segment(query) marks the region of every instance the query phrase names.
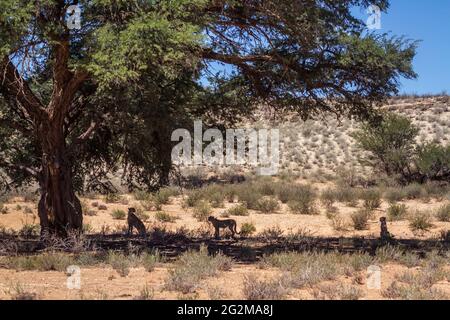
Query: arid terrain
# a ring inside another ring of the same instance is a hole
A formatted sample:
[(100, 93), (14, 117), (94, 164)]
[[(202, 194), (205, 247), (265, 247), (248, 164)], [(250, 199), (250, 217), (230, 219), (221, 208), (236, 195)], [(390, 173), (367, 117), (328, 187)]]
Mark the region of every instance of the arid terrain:
[[(195, 189), (172, 186), (153, 194), (140, 191), (103, 194), (92, 193), (80, 195), (84, 214), (84, 236), (64, 245), (64, 253), (54, 248), (28, 250), (26, 255), (24, 247), (36, 245), (39, 232), (36, 194), (31, 190), (24, 190), (6, 195), (0, 200), (0, 254), (0, 299), (450, 299), (450, 254), (449, 249), (450, 213), (450, 185), (439, 183), (396, 185), (388, 177), (381, 179), (359, 161), (365, 153), (358, 149), (349, 134), (358, 126), (349, 120), (312, 121), (302, 122), (293, 117), (292, 122), (270, 124), (281, 128), (282, 150), (281, 172), (275, 177), (257, 177), (245, 169), (184, 168), (185, 177), (200, 180), (217, 175), (224, 181), (228, 175), (241, 173), (247, 179), (241, 183), (208, 184)], [(447, 144), (450, 137), (450, 102), (448, 97), (396, 98), (385, 108), (410, 117), (420, 130), (419, 140)], [(210, 216), (235, 219), (240, 233), (234, 240), (222, 231), (222, 240), (213, 240), (214, 228), (205, 220)], [(148, 230), (148, 238), (125, 237), (127, 226), (126, 214), (129, 207), (134, 207)], [(69, 289), (67, 269), (72, 264), (81, 268), (79, 289)], [(381, 270), (381, 288), (371, 288), (367, 270), (368, 266), (379, 266)], [(388, 229), (392, 237), (387, 243), (380, 240), (380, 217), (387, 217)], [(258, 125), (268, 125), (265, 120)], [(213, 248), (214, 254), (207, 254)]]

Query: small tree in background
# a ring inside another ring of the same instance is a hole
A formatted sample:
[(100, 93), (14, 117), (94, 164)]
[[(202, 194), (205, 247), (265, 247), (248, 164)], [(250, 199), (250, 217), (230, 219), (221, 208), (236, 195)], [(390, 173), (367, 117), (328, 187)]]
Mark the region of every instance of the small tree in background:
[(408, 118), (392, 113), (385, 113), (380, 121), (370, 122), (363, 124), (361, 129), (355, 132), (353, 136), (361, 148), (370, 152), (369, 163), (373, 166), (382, 170), (388, 175), (400, 175), (404, 178), (412, 176), (412, 170), (411, 166), (414, 153), (415, 139), (419, 131)]
[(386, 175), (399, 175), (404, 182), (418, 182), (422, 183), (428, 180), (433, 180), (450, 181), (450, 146), (443, 146), (435, 142), (417, 145), (415, 139), (419, 131), (417, 127), (406, 117), (392, 113), (388, 113), (383, 115), (381, 122), (365, 123), (360, 130), (356, 131), (353, 135), (360, 147), (369, 152), (369, 164), (382, 170)]

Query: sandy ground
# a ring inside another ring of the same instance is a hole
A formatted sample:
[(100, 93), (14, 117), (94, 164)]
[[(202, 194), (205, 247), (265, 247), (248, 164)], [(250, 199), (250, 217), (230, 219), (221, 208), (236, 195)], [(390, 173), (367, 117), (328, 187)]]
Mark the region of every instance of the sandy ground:
[[(27, 292), (35, 293), (39, 299), (137, 299), (145, 286), (151, 292), (153, 299), (185, 299), (189, 298), (202, 299), (245, 299), (242, 291), (244, 278), (247, 276), (257, 274), (258, 278), (266, 280), (274, 279), (280, 276), (281, 272), (276, 269), (258, 269), (256, 265), (235, 264), (230, 271), (222, 272), (217, 276), (208, 278), (202, 281), (196, 293), (184, 295), (178, 292), (164, 290), (164, 282), (167, 276), (168, 267), (157, 267), (153, 272), (147, 272), (142, 268), (131, 269), (128, 277), (121, 277), (112, 268), (87, 268), (81, 269), (81, 289), (68, 289), (66, 284), (68, 277), (64, 272), (50, 271), (44, 272), (30, 271), (16, 272), (12, 270), (0, 269), (0, 299), (10, 299), (19, 285)], [(389, 264), (382, 266), (381, 289), (368, 289), (365, 281), (359, 284), (354, 281), (355, 276), (342, 276), (333, 281), (326, 281), (313, 288), (291, 290), (285, 298), (297, 300), (314, 299), (314, 290), (321, 286), (330, 285), (335, 285), (339, 283), (359, 288), (363, 293), (361, 299), (375, 300), (384, 299), (382, 293), (394, 280), (395, 275), (402, 273), (409, 269), (399, 265)], [(432, 286), (450, 296), (450, 281), (441, 281)], [(365, 274), (361, 273), (364, 280)]]
[[(217, 276), (203, 280), (199, 289), (194, 294), (182, 295), (181, 293), (164, 290), (165, 280), (172, 265), (166, 262), (150, 273), (141, 268), (133, 268), (127, 277), (122, 277), (110, 267), (90, 267), (81, 269), (81, 290), (68, 290), (66, 284), (67, 276), (64, 272), (50, 271), (25, 271), (17, 272), (13, 270), (0, 269), (0, 299), (10, 299), (19, 288), (36, 294), (39, 299), (135, 299), (146, 286), (154, 299), (243, 299), (243, 282), (246, 275), (255, 275), (259, 278), (274, 279), (282, 275), (279, 269), (260, 269), (257, 264), (242, 264), (234, 263), (230, 271), (222, 272)], [(298, 230), (309, 230), (312, 235), (317, 237), (336, 236), (356, 236), (377, 237), (379, 233), (378, 217), (386, 215), (387, 204), (385, 201), (370, 222), (368, 230), (356, 231), (350, 226), (350, 215), (359, 209), (336, 203), (337, 210), (348, 223), (348, 231), (335, 231), (325, 213), (325, 209), (319, 205), (320, 215), (292, 215), (284, 204), (277, 214), (262, 214), (251, 210), (249, 216), (240, 217), (232, 216), (238, 223), (238, 227), (245, 222), (252, 222), (259, 233), (267, 228), (279, 227), (286, 233)], [(121, 230), (126, 225), (126, 220), (114, 220), (111, 215), (113, 210), (120, 209), (126, 211), (128, 207), (141, 205), (130, 195), (124, 195), (122, 203), (105, 203), (104, 198), (92, 199), (82, 198), (89, 210), (94, 210), (96, 215), (84, 217), (84, 223), (88, 225), (92, 233), (107, 228), (111, 231)], [(12, 198), (6, 205), (9, 213), (0, 215), (0, 226), (17, 230), (21, 229), (25, 224), (38, 224), (36, 203), (25, 202), (22, 197)], [(192, 209), (183, 209), (181, 205), (182, 197), (171, 198), (171, 203), (163, 206), (163, 211), (179, 218), (173, 223), (156, 222), (154, 211), (145, 211), (150, 217), (146, 223), (149, 227), (157, 225), (165, 227), (171, 231), (182, 227), (193, 230), (200, 228), (208, 228), (207, 224), (197, 221), (192, 215)], [(355, 286), (363, 291), (362, 299), (383, 299), (381, 292), (391, 284), (396, 274), (401, 273), (408, 269), (404, 266), (393, 264), (382, 265), (382, 290), (369, 290), (364, 282), (360, 284), (355, 281), (355, 276), (342, 276), (333, 281), (325, 282), (319, 285), (335, 285), (341, 283)], [(434, 227), (427, 232), (420, 234), (413, 233), (409, 227), (409, 221), (389, 222), (389, 229), (396, 238), (412, 238), (423, 239), (438, 238), (441, 230), (450, 230), (450, 223), (433, 221)], [(410, 210), (434, 211), (444, 203), (433, 200), (426, 202), (416, 200), (404, 202)], [(301, 289), (292, 289), (285, 299), (314, 299), (315, 288)], [(432, 286), (450, 295), (450, 282), (442, 281)], [(218, 216), (221, 212), (234, 204), (226, 203), (224, 208), (214, 209), (214, 214)], [(108, 210), (99, 210), (92, 205), (96, 202), (106, 206)], [(366, 279), (364, 271), (361, 278)]]
[[(282, 204), (278, 213), (264, 214), (251, 210), (249, 216), (230, 216), (238, 222), (238, 229), (241, 224), (248, 222), (254, 224), (258, 233), (268, 228), (278, 227), (286, 233), (299, 230), (308, 231), (314, 236), (320, 237), (341, 236), (351, 237), (356, 236), (379, 237), (379, 217), (385, 216), (389, 204), (383, 201), (381, 207), (375, 211), (373, 218), (369, 222), (367, 230), (359, 231), (352, 229), (350, 215), (362, 207), (361, 203), (356, 207), (349, 207), (341, 203), (335, 204), (337, 211), (347, 225), (346, 230), (337, 232), (332, 226), (331, 222), (326, 216), (326, 210), (319, 204), (320, 215), (303, 215), (291, 214), (287, 205)], [(82, 199), (87, 205), (89, 209), (95, 212), (95, 216), (84, 216), (84, 224), (88, 226), (90, 232), (100, 232), (102, 229), (117, 232), (126, 226), (126, 220), (116, 220), (110, 215), (114, 210), (119, 209), (126, 211), (128, 207), (141, 207), (139, 201), (134, 200), (131, 195), (123, 195), (129, 204), (111, 203), (106, 203), (101, 199)], [(144, 211), (150, 218), (145, 222), (148, 228), (157, 225), (173, 231), (181, 227), (191, 230), (210, 228), (207, 224), (196, 220), (192, 215), (192, 208), (184, 209), (181, 206), (182, 197), (177, 197), (171, 199), (171, 204), (163, 205), (163, 211), (179, 218), (172, 223), (162, 223), (157, 221), (155, 217), (155, 211)], [(26, 224), (38, 224), (36, 204), (24, 202), (22, 198), (18, 197), (5, 204), (9, 213), (0, 215), (0, 227), (10, 228), (18, 231)], [(410, 229), (408, 220), (388, 222), (389, 231), (398, 239), (408, 239), (413, 238), (422, 239), (439, 238), (441, 230), (450, 230), (450, 222), (440, 222), (434, 219), (433, 226), (429, 231), (421, 233), (415, 233)], [(434, 212), (446, 202), (434, 200), (425, 203), (419, 200), (402, 201), (407, 207), (409, 212), (422, 211)], [(220, 218), (220, 213), (236, 204), (230, 203), (225, 203), (225, 208), (213, 208), (213, 214)], [(106, 206), (108, 210), (99, 210), (91, 205), (95, 203)], [(33, 213), (25, 213), (24, 207), (31, 209)]]

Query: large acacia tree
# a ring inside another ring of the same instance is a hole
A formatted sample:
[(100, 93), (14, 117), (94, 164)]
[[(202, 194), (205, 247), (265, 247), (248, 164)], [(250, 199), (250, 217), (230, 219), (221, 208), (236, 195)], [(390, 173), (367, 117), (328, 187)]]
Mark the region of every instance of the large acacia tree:
[[(31, 181), (38, 181), (40, 188), (39, 215), (42, 230), (63, 235), (70, 229), (80, 230), (82, 226), (81, 205), (74, 192), (122, 167), (124, 182), (155, 187), (167, 183), (167, 176), (170, 171), (170, 133), (174, 128), (187, 125), (193, 117), (203, 116), (213, 123), (232, 121), (248, 114), (255, 105), (263, 103), (277, 109), (295, 110), (305, 118), (328, 112), (366, 118), (371, 116), (375, 106), (397, 90), (399, 77), (415, 77), (411, 66), (416, 44), (402, 39), (368, 33), (363, 22), (352, 15), (353, 8), (375, 4), (385, 11), (388, 7), (387, 0), (177, 0), (95, 0), (87, 1), (35, 0), (2, 0), (0, 7), (0, 165), (6, 186), (19, 186)], [(68, 29), (67, 24), (67, 7), (76, 3), (81, 10), (81, 29)], [(228, 65), (227, 72), (215, 72), (218, 63)]]

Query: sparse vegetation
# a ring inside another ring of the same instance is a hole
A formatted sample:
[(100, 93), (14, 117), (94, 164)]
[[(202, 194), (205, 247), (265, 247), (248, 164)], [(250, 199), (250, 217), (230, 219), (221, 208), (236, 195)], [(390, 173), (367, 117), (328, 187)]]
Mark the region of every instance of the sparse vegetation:
[(442, 206), (438, 209), (436, 213), (436, 217), (439, 221), (444, 222), (450, 222), (450, 203)]
[(389, 220), (392, 221), (397, 221), (405, 219), (407, 215), (407, 208), (405, 204), (391, 204), (389, 208), (387, 210), (387, 215)]
[(264, 196), (266, 197), (263, 197), (257, 201), (256, 209), (261, 212), (266, 214), (271, 213), (276, 213), (276, 211), (280, 209), (280, 207), (277, 199), (269, 196)]
[(277, 279), (273, 280), (258, 280), (254, 275), (250, 275), (245, 277), (243, 286), (244, 286), (243, 290), (244, 296), (247, 300), (279, 300), (283, 298), (287, 294), (287, 290), (281, 285), (281, 280)]
[(361, 193), (361, 198), (364, 202), (364, 207), (368, 210), (373, 210), (379, 208), (381, 204), (381, 197), (380, 193), (376, 190), (368, 190)]
[(414, 231), (428, 231), (433, 225), (431, 221), (431, 215), (425, 212), (416, 211), (415, 213), (411, 215), (409, 219), (410, 223), (409, 224), (410, 228)]
[(125, 211), (118, 209), (114, 210), (111, 214), (111, 216), (114, 218), (112, 219), (119, 220), (124, 220), (126, 218), (126, 214)]
[(357, 230), (363, 230), (367, 229), (368, 220), (369, 220), (371, 214), (370, 210), (364, 209), (362, 209), (352, 214), (351, 217), (353, 224), (354, 229)]
[(159, 211), (155, 213), (155, 219), (158, 221), (168, 223), (172, 223), (176, 221), (177, 217), (171, 215), (165, 212)]
[(202, 246), (199, 251), (188, 251), (181, 256), (173, 269), (169, 271), (169, 276), (166, 281), (165, 288), (168, 290), (180, 291), (185, 294), (194, 292), (200, 284), (200, 280), (201, 280), (207, 277), (216, 275), (220, 271), (228, 271), (231, 267), (231, 259), (221, 254), (214, 256), (209, 256), (206, 247)]
[(193, 216), (199, 221), (206, 221), (209, 215), (210, 216), (212, 213), (212, 209), (209, 203), (209, 202), (202, 200), (198, 202), (197, 202), (193, 210)]
[(255, 228), (254, 224), (250, 223), (246, 222), (248, 223), (243, 223), (240, 228), (240, 235), (244, 237), (249, 236), (256, 232), (256, 226)]
[(248, 206), (244, 203), (242, 204), (238, 204), (231, 207), (226, 211), (228, 215), (241, 216), (248, 216), (249, 214), (247, 207)]
[(0, 214), (7, 214), (8, 212), (8, 207), (7, 207), (2, 203), (0, 201)]
[(287, 203), (292, 213), (298, 214), (313, 215), (318, 213), (316, 206), (316, 195), (314, 191), (308, 187), (298, 186), (293, 189), (291, 194)]

